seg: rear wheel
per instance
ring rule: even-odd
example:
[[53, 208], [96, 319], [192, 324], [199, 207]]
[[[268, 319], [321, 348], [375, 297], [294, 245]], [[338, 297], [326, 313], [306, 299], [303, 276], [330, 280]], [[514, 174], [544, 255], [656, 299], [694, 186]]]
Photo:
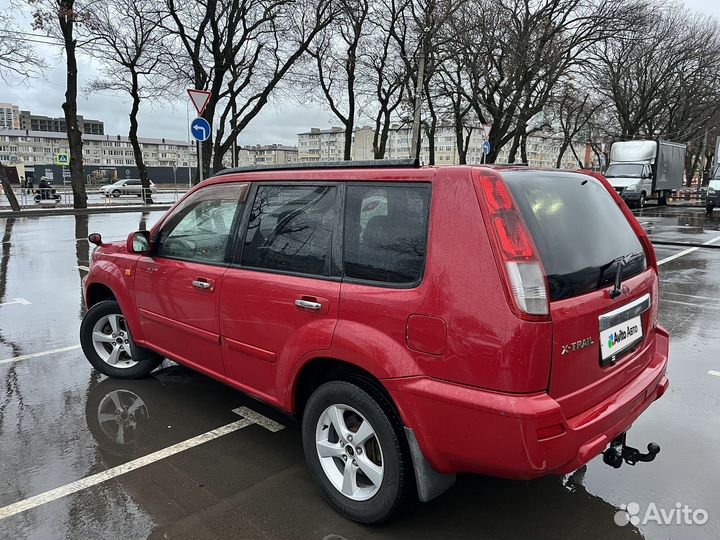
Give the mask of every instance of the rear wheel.
[[400, 436], [393, 425], [389, 412], [366, 391], [352, 383], [340, 381], [332, 381], [322, 385], [311, 396], [304, 411], [302, 429], [305, 457], [312, 476], [329, 503], [344, 516], [358, 522], [370, 524], [383, 522], [389, 518], [402, 501], [406, 488], [408, 462], [403, 453]]
[[108, 376], [116, 378], [131, 379], [143, 377], [147, 375], [157, 367], [163, 360], [162, 356], [134, 344], [124, 317], [116, 300], [106, 300], [96, 304], [89, 309], [82, 321], [80, 331], [80, 339], [82, 348], [88, 360], [95, 369]]

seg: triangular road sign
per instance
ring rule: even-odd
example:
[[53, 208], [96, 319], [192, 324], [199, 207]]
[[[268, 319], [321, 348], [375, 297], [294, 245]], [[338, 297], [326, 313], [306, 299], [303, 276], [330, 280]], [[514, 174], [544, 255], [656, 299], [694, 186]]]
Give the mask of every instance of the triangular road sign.
[[187, 92], [197, 112], [198, 116], [202, 115], [211, 96], [211, 92], [209, 91], [193, 89], [187, 89]]

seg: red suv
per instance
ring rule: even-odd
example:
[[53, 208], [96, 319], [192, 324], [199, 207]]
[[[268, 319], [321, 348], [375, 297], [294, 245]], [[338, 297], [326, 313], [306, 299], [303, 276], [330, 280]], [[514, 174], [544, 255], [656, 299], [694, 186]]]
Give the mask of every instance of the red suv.
[[126, 242], [103, 244], [98, 234], [89, 238], [97, 245], [85, 284], [86, 315], [81, 325], [81, 345], [92, 366], [110, 377], [145, 377], [165, 356], [302, 418], [302, 434], [307, 464], [322, 493], [336, 509], [357, 522], [376, 523], [388, 518], [413, 484], [424, 502], [450, 487], [458, 471], [524, 479], [572, 471], [603, 452], [607, 463], [650, 461], [660, 448], [650, 444], [646, 455], [624, 445], [624, 433], [641, 413], [667, 389], [668, 332], [658, 324], [658, 271], [653, 247], [637, 221], [603, 178], [577, 172], [516, 167], [413, 167], [401, 162], [371, 166], [367, 163], [223, 171], [194, 188], [149, 231], [133, 232]]

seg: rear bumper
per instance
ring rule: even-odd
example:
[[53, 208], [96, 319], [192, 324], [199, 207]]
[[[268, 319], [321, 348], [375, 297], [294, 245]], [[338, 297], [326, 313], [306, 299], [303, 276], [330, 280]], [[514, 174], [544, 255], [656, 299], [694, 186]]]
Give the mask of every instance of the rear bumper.
[[563, 474], [574, 470], [601, 453], [616, 436], [628, 429], [636, 418], [667, 390], [668, 380], [665, 375], [669, 343], [667, 331], [658, 326], [656, 336], [656, 353], [644, 371], [615, 394], [572, 418], [565, 418], [558, 402], [545, 393], [516, 395], [488, 391], [423, 377], [383, 381], [398, 406], [405, 422], [414, 432], [424, 456], [436, 471], [443, 473], [468, 472], [511, 478], [528, 479], [551, 474]]

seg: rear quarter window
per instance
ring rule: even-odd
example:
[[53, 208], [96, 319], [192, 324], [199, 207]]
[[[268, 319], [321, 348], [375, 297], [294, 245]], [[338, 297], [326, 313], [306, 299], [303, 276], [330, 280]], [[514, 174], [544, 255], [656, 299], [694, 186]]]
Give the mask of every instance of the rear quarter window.
[[429, 214], [430, 194], [430, 184], [398, 185], [391, 186], [369, 183], [365, 185], [349, 185], [347, 191], [344, 237], [344, 273], [347, 278], [405, 286], [419, 282], [424, 268]]
[[551, 300], [558, 300], [579, 295], [605, 287], [613, 283], [618, 263], [613, 261], [622, 256], [628, 256], [623, 273], [623, 279], [636, 275], [647, 267], [642, 245], [627, 219], [603, 185], [595, 178], [583, 174], [539, 171], [513, 171], [502, 173], [538, 249], [547, 275]]

